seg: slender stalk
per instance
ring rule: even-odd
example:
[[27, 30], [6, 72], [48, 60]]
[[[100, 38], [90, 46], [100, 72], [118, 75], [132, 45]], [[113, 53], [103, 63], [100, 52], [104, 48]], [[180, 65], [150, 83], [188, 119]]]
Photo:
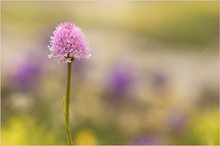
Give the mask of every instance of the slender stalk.
[[71, 80], [71, 63], [68, 63], [67, 76], [67, 81], [66, 96], [66, 101], [65, 108], [66, 106], [65, 114], [66, 130], [67, 138], [69, 146], [70, 145], [72, 145], [73, 141], [72, 143], [72, 139], [70, 129], [69, 113], [70, 98], [70, 94]]

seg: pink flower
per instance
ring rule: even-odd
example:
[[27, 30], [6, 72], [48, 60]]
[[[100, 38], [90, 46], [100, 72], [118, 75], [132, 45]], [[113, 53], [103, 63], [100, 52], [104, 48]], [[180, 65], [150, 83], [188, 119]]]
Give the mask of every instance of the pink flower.
[[51, 53], [51, 54], [47, 56], [50, 58], [57, 58], [58, 60], [58, 62], [65, 63], [70, 63], [74, 60], [87, 59], [91, 56], [89, 47], [88, 46], [82, 32], [81, 33], [81, 29], [72, 23], [68, 22], [65, 22], [60, 24], [55, 28], [57, 29], [53, 32], [53, 36], [50, 37], [50, 46], [48, 46]]

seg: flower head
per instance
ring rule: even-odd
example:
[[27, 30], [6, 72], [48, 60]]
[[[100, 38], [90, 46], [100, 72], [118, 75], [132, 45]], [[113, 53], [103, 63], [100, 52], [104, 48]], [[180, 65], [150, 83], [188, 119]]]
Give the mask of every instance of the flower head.
[[50, 44], [49, 48], [51, 52], [51, 54], [47, 56], [49, 56], [49, 58], [53, 57], [58, 59], [58, 62], [66, 63], [70, 63], [74, 60], [86, 59], [90, 57], [90, 49], [89, 49], [85, 39], [82, 32], [81, 33], [81, 29], [72, 23], [68, 22], [65, 22], [60, 24], [55, 28], [57, 29], [53, 32], [53, 36], [50, 37]]

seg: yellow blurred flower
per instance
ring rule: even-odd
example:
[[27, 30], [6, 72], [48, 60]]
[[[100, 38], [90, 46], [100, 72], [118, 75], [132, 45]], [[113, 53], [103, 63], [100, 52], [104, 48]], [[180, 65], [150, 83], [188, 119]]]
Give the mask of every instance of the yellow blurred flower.
[[201, 117], [200, 115], [195, 121], [194, 134], [196, 137], [196, 138], [200, 139], [200, 142], [204, 144], [219, 144], [219, 135], [218, 131], [219, 129], [219, 125], [218, 112], [210, 111], [203, 113]]
[[96, 145], [97, 143], [97, 138], [95, 133], [89, 129], [84, 129], [80, 130], [76, 135], [75, 138], [75, 144], [80, 145]]
[[14, 119], [11, 119], [9, 123], [9, 127], [5, 128], [2, 129], [2, 143], [5, 144], [28, 144], [24, 142], [27, 142], [26, 139], [28, 136], [28, 134], [24, 127], [25, 126], [23, 121], [17, 118], [12, 118]]
[[26, 116], [17, 116], [19, 117], [14, 117], [9, 119], [8, 121], [2, 129], [1, 134], [2, 144], [18, 145], [19, 144], [23, 145], [30, 144], [52, 144], [56, 142], [56, 134], [54, 133], [49, 132], [43, 127], [36, 124], [36, 121], [30, 117]]

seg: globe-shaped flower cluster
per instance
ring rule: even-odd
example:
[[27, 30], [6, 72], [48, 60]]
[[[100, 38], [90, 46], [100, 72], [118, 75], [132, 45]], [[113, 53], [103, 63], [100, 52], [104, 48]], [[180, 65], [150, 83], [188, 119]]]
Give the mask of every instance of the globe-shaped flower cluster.
[[65, 22], [58, 25], [50, 38], [50, 45], [48, 46], [51, 53], [51, 54], [47, 56], [50, 58], [57, 58], [58, 60], [58, 62], [65, 63], [70, 63], [74, 60], [87, 59], [91, 56], [90, 52], [90, 48], [89, 48], [81, 30], [81, 29], [72, 23], [68, 22]]

